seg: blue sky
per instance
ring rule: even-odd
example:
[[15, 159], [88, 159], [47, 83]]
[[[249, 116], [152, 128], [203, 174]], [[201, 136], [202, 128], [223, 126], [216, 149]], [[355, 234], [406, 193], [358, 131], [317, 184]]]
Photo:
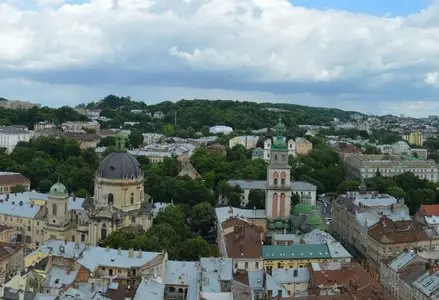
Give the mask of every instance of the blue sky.
[[111, 93], [151, 103], [167, 100], [175, 101], [182, 98], [233, 99], [263, 102], [279, 102], [339, 108], [377, 114], [404, 114], [412, 116], [439, 115], [439, 1], [417, 0], [220, 0], [95, 0], [88, 2], [76, 0], [0, 0], [0, 97], [28, 100], [51, 106], [72, 105], [100, 99]]
[[423, 9], [427, 8], [431, 1], [432, 0], [289, 0], [292, 4], [309, 8], [326, 9], [338, 9], [358, 13], [372, 14], [378, 16], [390, 15], [393, 16], [404, 16], [421, 11]]

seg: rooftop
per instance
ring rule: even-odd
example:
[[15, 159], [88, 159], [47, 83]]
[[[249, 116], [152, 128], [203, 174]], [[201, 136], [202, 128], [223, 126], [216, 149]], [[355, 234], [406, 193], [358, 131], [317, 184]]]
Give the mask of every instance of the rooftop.
[[263, 258], [267, 260], [286, 259], [296, 260], [307, 259], [327, 259], [331, 257], [327, 244], [294, 244], [290, 245], [264, 245], [262, 248], [262, 252]]
[[238, 217], [244, 219], [265, 219], [266, 217], [266, 213], [264, 209], [258, 210], [249, 209], [245, 209], [229, 207], [219, 207], [215, 209], [216, 213], [217, 220], [220, 224], [228, 219], [232, 217]]
[[68, 242], [56, 240], [51, 240], [34, 252], [50, 253], [54, 256], [58, 256], [66, 258], [75, 259], [80, 264], [91, 271], [95, 271], [98, 266], [119, 268], [124, 269], [137, 268], [142, 266], [149, 262], [162, 253], [155, 253], [157, 252], [133, 251], [132, 256], [130, 256], [130, 250], [122, 250], [99, 247], [90, 246], [80, 243]]
[[213, 292], [217, 293], [221, 292], [221, 288], [220, 281], [233, 281], [233, 262], [231, 258], [212, 258], [201, 258], [200, 261], [201, 266], [202, 286], [202, 292]]
[[246, 222], [241, 222], [233, 227], [233, 231], [228, 234], [224, 235], [225, 243], [228, 258], [252, 258], [256, 259], [261, 258], [262, 254], [262, 246], [261, 231], [259, 227], [251, 225]]
[[188, 286], [187, 300], [199, 300], [199, 290], [198, 286], [200, 262], [171, 261], [171, 260], [166, 262], [164, 278], [163, 281], [165, 285], [169, 285], [180, 286], [178, 285]]
[[26, 184], [30, 184], [30, 180], [24, 176], [20, 173], [6, 172], [0, 172], [0, 185], [13, 185]]
[[383, 244], [393, 244], [406, 243], [420, 241], [426, 241], [431, 239], [426, 232], [422, 229], [422, 225], [417, 222], [412, 220], [398, 221], [393, 221], [387, 218], [383, 217], [377, 223], [370, 228], [368, 233], [370, 237], [379, 242]]

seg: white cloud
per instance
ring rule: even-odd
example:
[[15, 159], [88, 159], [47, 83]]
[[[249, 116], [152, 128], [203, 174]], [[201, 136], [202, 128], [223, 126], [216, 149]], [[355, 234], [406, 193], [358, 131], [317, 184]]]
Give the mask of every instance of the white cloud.
[[425, 83], [430, 85], [439, 86], [439, 73], [437, 72], [430, 72], [426, 74], [424, 81]]
[[[118, 74], [129, 84], [131, 80], [139, 85], [152, 85], [150, 78], [159, 73], [168, 86], [183, 85], [187, 88], [200, 88], [210, 79], [209, 87], [221, 89], [255, 89], [272, 92], [309, 93], [324, 98], [329, 89], [332, 96], [353, 93], [363, 94], [362, 98], [366, 97], [395, 100], [400, 89], [402, 98], [411, 93], [420, 97], [432, 98], [438, 91], [422, 94], [438, 81], [439, 25], [439, 2], [435, 2], [425, 11], [406, 17], [387, 18], [332, 10], [322, 11], [293, 6], [286, 0], [108, 0], [95, 0], [82, 4], [73, 4], [60, 0], [35, 0], [35, 4], [42, 8], [31, 10], [9, 3], [0, 4], [0, 76], [25, 78], [54, 84], [54, 78], [70, 85], [101, 79], [103, 83]], [[84, 72], [77, 74], [67, 76], [71, 70]], [[224, 78], [234, 82], [220, 82]], [[214, 77], [204, 77], [207, 72]], [[89, 74], [91, 78], [81, 78]]]

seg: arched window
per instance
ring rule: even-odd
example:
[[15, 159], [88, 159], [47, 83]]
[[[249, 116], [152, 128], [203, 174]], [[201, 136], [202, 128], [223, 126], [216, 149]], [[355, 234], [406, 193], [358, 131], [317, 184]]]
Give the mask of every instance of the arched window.
[[101, 239], [103, 240], [105, 239], [107, 235], [107, 231], [106, 226], [104, 223], [101, 228]]
[[81, 235], [81, 242], [85, 242], [85, 235], [83, 232]]
[[275, 161], [279, 160], [278, 159], [277, 155], [276, 153], [274, 157]]
[[274, 193], [272, 197], [272, 214], [273, 218], [276, 218], [278, 215], [278, 194], [276, 193]]
[[183, 293], [183, 289], [181, 288], [179, 288], [178, 291], [179, 293]]
[[134, 193], [131, 193], [130, 198], [130, 203], [131, 205], [134, 204]]
[[175, 288], [174, 287], [170, 287], [169, 291], [172, 293], [176, 292], [175, 291]]
[[57, 205], [56, 204], [52, 204], [52, 213], [55, 217], [57, 214]]
[[114, 204], [114, 195], [111, 193], [109, 193], [108, 196], [108, 205], [111, 206]]
[[274, 178], [274, 185], [278, 185], [278, 179], [276, 178]]
[[284, 186], [285, 184], [285, 178], [281, 178], [281, 185]]

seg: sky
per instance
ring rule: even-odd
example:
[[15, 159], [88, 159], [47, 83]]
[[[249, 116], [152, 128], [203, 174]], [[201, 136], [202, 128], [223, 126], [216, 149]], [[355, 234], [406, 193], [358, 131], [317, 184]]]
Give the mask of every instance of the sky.
[[50, 106], [74, 105], [101, 99], [109, 94], [128, 96], [151, 104], [166, 100], [176, 101], [182, 98], [227, 99], [263, 102], [275, 102], [339, 108], [373, 114], [404, 114], [410, 116], [425, 116], [439, 113], [439, 0], [183, 0], [0, 0], [0, 97], [31, 101]]

